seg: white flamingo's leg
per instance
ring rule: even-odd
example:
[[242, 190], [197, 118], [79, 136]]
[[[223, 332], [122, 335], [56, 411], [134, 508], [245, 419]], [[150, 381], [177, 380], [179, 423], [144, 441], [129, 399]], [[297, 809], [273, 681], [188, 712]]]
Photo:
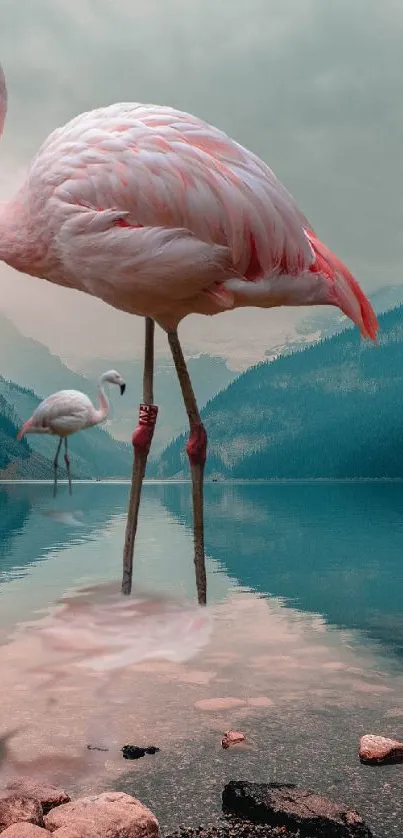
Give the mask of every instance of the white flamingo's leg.
[[207, 448], [207, 433], [201, 420], [191, 382], [176, 329], [168, 332], [168, 339], [181, 389], [190, 425], [190, 434], [186, 448], [190, 463], [192, 486], [194, 538], [194, 559], [196, 575], [196, 584], [199, 604], [205, 605], [207, 600], [207, 590], [204, 545], [204, 512], [203, 508], [204, 478], [204, 470]]
[[69, 494], [72, 495], [72, 483], [71, 478], [70, 463], [70, 459], [68, 453], [68, 441], [66, 436], [64, 440], [65, 444], [65, 450], [64, 459], [66, 466], [68, 478], [69, 488]]
[[62, 443], [62, 438], [59, 439], [59, 440], [53, 465], [54, 465], [54, 483], [53, 496], [56, 497], [57, 489], [57, 480], [58, 460]]
[[139, 409], [139, 423], [133, 434], [132, 440], [134, 451], [134, 459], [123, 556], [123, 564], [122, 593], [128, 596], [131, 592], [132, 586], [133, 558], [142, 486], [146, 468], [147, 460], [154, 432], [159, 407], [153, 404], [154, 349], [154, 335], [155, 325], [153, 320], [147, 317], [145, 321], [145, 350], [143, 384], [143, 401]]

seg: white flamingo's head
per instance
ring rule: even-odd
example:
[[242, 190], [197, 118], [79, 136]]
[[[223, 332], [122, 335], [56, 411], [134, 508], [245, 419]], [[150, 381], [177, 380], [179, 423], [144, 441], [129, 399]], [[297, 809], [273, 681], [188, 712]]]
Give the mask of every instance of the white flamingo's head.
[[115, 370], [109, 370], [102, 374], [100, 379], [100, 383], [107, 382], [119, 386], [121, 395], [123, 395], [126, 388], [126, 384], [123, 379], [121, 375]]
[[7, 109], [7, 88], [5, 76], [2, 66], [0, 64], [0, 137], [3, 132], [4, 125]]

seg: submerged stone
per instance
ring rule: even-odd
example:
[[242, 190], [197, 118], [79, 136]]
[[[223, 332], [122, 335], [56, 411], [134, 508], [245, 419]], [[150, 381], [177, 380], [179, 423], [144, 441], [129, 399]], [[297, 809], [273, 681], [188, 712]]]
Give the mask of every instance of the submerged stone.
[[141, 747], [133, 745], [126, 745], [121, 749], [124, 759], [135, 760], [143, 757], [147, 754], [153, 754], [158, 753], [160, 749], [155, 746]]
[[239, 744], [245, 741], [246, 737], [242, 732], [234, 731], [227, 731], [223, 737], [221, 743], [223, 749], [227, 749], [232, 746]]

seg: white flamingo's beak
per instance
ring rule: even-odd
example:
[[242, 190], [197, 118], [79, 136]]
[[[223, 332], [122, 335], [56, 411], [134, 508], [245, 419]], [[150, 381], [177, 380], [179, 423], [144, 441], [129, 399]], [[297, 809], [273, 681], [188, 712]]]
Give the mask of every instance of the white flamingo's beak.
[[123, 383], [119, 385], [120, 387], [120, 391], [121, 395], [123, 395], [126, 389], [126, 385], [127, 384]]

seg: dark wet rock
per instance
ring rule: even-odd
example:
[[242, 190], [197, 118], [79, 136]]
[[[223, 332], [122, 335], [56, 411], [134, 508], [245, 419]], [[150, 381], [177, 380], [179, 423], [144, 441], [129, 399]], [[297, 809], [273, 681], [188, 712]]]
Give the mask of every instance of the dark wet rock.
[[358, 813], [349, 809], [341, 804], [337, 804], [323, 796], [293, 785], [272, 783], [268, 784], [232, 781], [225, 786], [222, 796], [223, 811], [238, 818], [275, 827], [284, 827], [290, 831], [311, 838], [371, 838], [372, 834]]
[[31, 797], [37, 800], [42, 805], [43, 814], [47, 814], [52, 808], [71, 801], [69, 795], [62, 789], [47, 783], [43, 783], [37, 782], [28, 777], [20, 777], [10, 782], [6, 787], [9, 792], [15, 795]]
[[123, 759], [134, 760], [144, 757], [147, 753], [151, 755], [157, 753], [160, 749], [154, 746], [149, 746], [144, 748], [133, 745], [125, 745], [122, 749]]
[[135, 760], [141, 758], [145, 756], [145, 749], [137, 746], [131, 745], [125, 745], [122, 749], [123, 759]]
[[369, 734], [362, 737], [360, 741], [359, 756], [361, 762], [371, 764], [393, 764], [403, 762], [403, 743], [397, 740], [391, 739], [376, 735]]
[[43, 826], [43, 814], [42, 807], [38, 800], [24, 795], [12, 794], [0, 800], [0, 833], [13, 824], [25, 822], [39, 826]]
[[221, 744], [223, 749], [227, 749], [230, 747], [244, 742], [246, 738], [244, 734], [238, 731], [227, 731], [224, 735], [222, 739]]

